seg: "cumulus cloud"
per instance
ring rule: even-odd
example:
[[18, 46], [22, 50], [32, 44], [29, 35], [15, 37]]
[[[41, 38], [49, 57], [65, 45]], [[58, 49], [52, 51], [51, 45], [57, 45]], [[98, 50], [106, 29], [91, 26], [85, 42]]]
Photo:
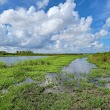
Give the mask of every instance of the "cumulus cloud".
[[100, 31], [95, 34], [97, 38], [98, 37], [101, 38], [99, 37], [104, 37], [108, 35], [108, 31], [104, 29], [101, 29]]
[[2, 5], [6, 3], [8, 1], [6, 0], [0, 0], [0, 5]]
[[39, 9], [44, 8], [48, 5], [49, 1], [50, 0], [40, 0], [36, 3]]
[[106, 19], [106, 24], [105, 22], [104, 28], [110, 27], [110, 17]]
[[74, 11], [76, 4], [70, 0], [67, 0], [63, 5], [62, 3], [57, 6], [51, 7], [46, 13], [44, 10], [36, 11], [36, 7], [32, 6], [27, 10], [23, 8], [20, 8], [16, 10], [12, 9], [7, 10], [0, 14], [0, 46], [6, 48], [12, 47], [16, 50], [17, 48], [24, 49], [31, 49], [35, 50], [36, 49], [41, 52], [49, 51], [52, 52], [62, 52], [77, 52], [81, 50], [83, 50], [98, 49], [103, 47], [103, 44], [98, 41], [102, 36], [106, 36], [108, 33], [107, 31], [103, 29], [98, 32], [94, 33], [92, 33], [91, 25], [93, 20], [93, 19], [90, 15], [86, 18], [80, 18], [80, 17], [77, 11]]

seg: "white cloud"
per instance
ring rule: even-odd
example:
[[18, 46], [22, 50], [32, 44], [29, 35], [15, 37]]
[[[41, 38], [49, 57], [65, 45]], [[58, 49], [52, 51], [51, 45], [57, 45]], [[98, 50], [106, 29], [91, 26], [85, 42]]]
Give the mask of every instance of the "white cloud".
[[106, 22], [104, 26], [104, 28], [110, 27], [110, 18], [109, 16], [106, 20]]
[[40, 0], [36, 3], [39, 9], [44, 8], [48, 5], [49, 1], [50, 0]]
[[11, 9], [7, 10], [0, 14], [0, 46], [10, 50], [15, 49], [13, 50], [20, 49], [31, 49], [35, 50], [36, 49], [41, 52], [41, 51], [48, 52], [46, 51], [55, 52], [77, 52], [93, 49], [98, 49], [103, 47], [103, 44], [98, 41], [100, 37], [105, 36], [108, 34], [106, 30], [103, 29], [98, 32], [94, 33], [92, 33], [91, 25], [93, 20], [93, 19], [90, 15], [86, 18], [80, 18], [78, 12], [74, 11], [76, 4], [70, 0], [68, 0], [63, 4], [59, 4], [59, 6], [55, 6], [50, 8], [47, 12], [42, 11], [44, 10], [36, 11], [35, 7], [32, 6], [27, 10], [23, 8], [19, 8], [18, 10]]
[[99, 37], [104, 37], [108, 35], [108, 31], [104, 30], [105, 29], [101, 29], [100, 31], [95, 34], [97, 38], [98, 37], [101, 38]]
[[93, 47], [94, 47], [98, 49], [102, 48], [103, 46], [103, 44], [98, 42], [99, 41], [96, 41], [94, 42], [90, 45], [88, 46]]
[[6, 0], [0, 0], [0, 5], [2, 5], [6, 3], [8, 1]]
[[32, 14], [36, 11], [36, 8], [33, 6], [31, 6], [27, 12], [27, 13], [31, 15]]

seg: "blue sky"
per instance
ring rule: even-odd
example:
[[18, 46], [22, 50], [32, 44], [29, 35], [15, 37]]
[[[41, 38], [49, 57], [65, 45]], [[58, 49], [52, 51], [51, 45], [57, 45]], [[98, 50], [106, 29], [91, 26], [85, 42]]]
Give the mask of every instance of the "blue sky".
[[110, 0], [0, 0], [0, 50], [6, 50], [4, 51], [14, 52], [17, 50], [31, 50], [36, 52], [47, 53], [51, 53], [55, 52], [60, 53], [68, 53], [93, 52], [97, 52], [110, 51], [110, 17]]

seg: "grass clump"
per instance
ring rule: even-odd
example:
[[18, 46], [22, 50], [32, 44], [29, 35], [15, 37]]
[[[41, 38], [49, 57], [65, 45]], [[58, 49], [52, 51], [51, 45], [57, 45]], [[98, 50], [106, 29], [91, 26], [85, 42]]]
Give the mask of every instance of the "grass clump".
[[106, 52], [104, 53], [99, 53], [93, 54], [89, 56], [89, 61], [95, 64], [99, 67], [105, 69], [109, 69], [110, 71], [110, 52]]
[[7, 67], [5, 63], [4, 62], [0, 62], [0, 68], [6, 68]]

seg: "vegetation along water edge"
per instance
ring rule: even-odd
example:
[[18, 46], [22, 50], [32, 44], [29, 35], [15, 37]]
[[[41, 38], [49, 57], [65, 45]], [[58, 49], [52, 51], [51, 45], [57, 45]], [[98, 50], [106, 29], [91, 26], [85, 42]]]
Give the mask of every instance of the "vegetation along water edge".
[[[99, 54], [79, 55], [56, 55], [50, 56], [46, 58], [30, 60], [22, 61], [16, 64], [13, 64], [9, 66], [2, 62], [0, 64], [0, 110], [109, 110], [110, 108], [110, 90], [109, 86], [110, 80], [109, 81], [110, 75], [110, 53], [97, 53]], [[67, 72], [65, 76], [62, 75], [62, 68], [67, 67], [70, 63], [76, 59], [80, 59], [84, 58], [86, 57], [88, 61], [96, 65], [96, 67], [91, 70], [89, 74], [86, 74], [86, 79], [82, 78], [79, 79], [75, 77], [75, 73], [73, 74], [68, 74]], [[85, 74], [81, 74], [82, 76]]]

